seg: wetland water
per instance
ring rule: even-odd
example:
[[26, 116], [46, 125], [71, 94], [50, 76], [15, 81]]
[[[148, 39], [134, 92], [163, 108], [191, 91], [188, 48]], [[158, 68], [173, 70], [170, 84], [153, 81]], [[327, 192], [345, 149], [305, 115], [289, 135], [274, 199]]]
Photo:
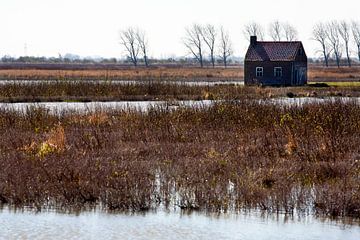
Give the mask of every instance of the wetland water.
[[16, 212], [5, 209], [0, 211], [0, 239], [121, 239], [229, 239], [250, 240], [275, 239], [280, 240], [284, 239], [315, 240], [319, 239], [336, 240], [360, 240], [360, 227], [358, 222], [352, 224], [321, 219], [308, 216], [295, 217], [287, 217], [283, 215], [262, 215], [258, 212], [235, 214], [213, 214], [197, 213], [185, 214], [179, 211], [167, 212], [163, 211], [151, 212], [144, 214], [114, 214], [98, 211], [75, 214], [62, 214], [50, 211], [38, 213], [24, 211]]
[[[302, 239], [356, 240], [360, 239], [360, 222], [355, 223], [334, 221], [316, 218], [312, 216], [290, 217], [283, 215], [268, 215], [264, 216], [257, 212], [234, 214], [211, 214], [199, 213], [185, 214], [179, 211], [166, 212], [161, 210], [144, 214], [113, 214], [99, 211], [85, 212], [78, 214], [61, 214], [54, 211], [46, 211], [39, 213], [24, 211], [13, 211], [6, 208], [0, 211], [0, 239], [128, 239], [238, 239], [242, 240], [281, 239]], [[93, 111], [99, 109], [136, 109], [145, 111], [151, 106], [165, 106], [172, 108], [182, 105], [193, 107], [200, 106], [210, 106], [215, 101], [181, 101], [168, 103], [161, 101], [149, 101], [145, 102], [102, 102], [80, 103], [55, 102], [49, 103], [16, 103], [10, 104], [0, 103], [0, 109], [5, 108], [23, 111], [32, 106], [41, 106], [53, 113], [60, 111]], [[289, 105], [298, 105], [315, 102], [334, 101], [336, 98], [296, 98], [292, 99], [286, 98], [279, 98], [265, 101], [271, 103]], [[340, 98], [344, 101], [353, 101], [360, 102], [360, 98]]]
[[[216, 102], [221, 102], [219, 101], [206, 100], [198, 101], [194, 101], [173, 101], [169, 102], [163, 101], [128, 101], [106, 102], [52, 102], [30, 103], [0, 103], [0, 109], [12, 109], [18, 111], [25, 111], [29, 108], [34, 107], [41, 107], [46, 109], [55, 114], [59, 112], [66, 111], [88, 112], [92, 112], [97, 110], [128, 109], [143, 111], [147, 111], [151, 107], [161, 106], [162, 107], [167, 107], [171, 109], [175, 109], [179, 106], [192, 107], [199, 107], [210, 106]], [[309, 103], [323, 103], [323, 102], [340, 100], [345, 102], [349, 102], [353, 101], [360, 104], [360, 98], [341, 97], [341, 98], [330, 97], [326, 98], [315, 98], [307, 97], [305, 98], [276, 98], [264, 100], [259, 100], [259, 102], [282, 105], [293, 105], [298, 106]]]

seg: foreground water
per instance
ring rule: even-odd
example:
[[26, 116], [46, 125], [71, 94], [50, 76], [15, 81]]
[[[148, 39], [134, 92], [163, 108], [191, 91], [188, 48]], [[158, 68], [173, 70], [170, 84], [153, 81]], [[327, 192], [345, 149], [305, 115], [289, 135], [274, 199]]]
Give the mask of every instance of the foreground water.
[[[41, 107], [48, 110], [51, 113], [55, 114], [64, 111], [91, 112], [98, 110], [125, 109], [129, 109], [142, 111], [146, 111], [150, 108], [159, 106], [172, 109], [175, 109], [180, 106], [191, 107], [200, 107], [209, 106], [217, 102], [222, 102], [220, 101], [207, 100], [197, 101], [190, 100], [188, 101], [172, 101], [168, 102], [164, 101], [127, 101], [105, 102], [52, 102], [30, 103], [0, 103], [0, 109], [9, 109], [19, 111], [25, 111], [29, 108], [34, 107]], [[351, 102], [360, 103], [360, 98], [354, 97], [329, 97], [325, 98], [305, 97], [303, 98], [276, 98], [264, 100], [260, 100], [258, 102], [281, 105], [293, 105], [297, 106], [309, 103], [321, 103], [334, 101]]]
[[27, 212], [16, 212], [5, 209], [0, 211], [0, 239], [118, 239], [238, 239], [243, 240], [280, 239], [310, 239], [345, 240], [360, 239], [360, 227], [358, 222], [352, 224], [315, 218], [310, 216], [290, 217], [283, 215], [264, 215], [254, 212], [250, 214], [217, 214], [212, 215], [201, 213], [185, 214], [179, 211], [164, 212], [166, 211], [151, 212], [144, 214], [112, 214], [98, 211], [75, 214], [62, 214], [54, 212], [43, 212], [39, 213]]

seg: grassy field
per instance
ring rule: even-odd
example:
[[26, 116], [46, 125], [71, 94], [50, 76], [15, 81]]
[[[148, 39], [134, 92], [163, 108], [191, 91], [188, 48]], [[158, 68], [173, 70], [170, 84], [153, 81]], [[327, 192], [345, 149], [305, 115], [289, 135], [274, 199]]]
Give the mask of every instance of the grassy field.
[[360, 87], [360, 81], [350, 81], [346, 82], [347, 81], [343, 82], [322, 82], [324, 83], [331, 87]]
[[269, 104], [251, 102], [231, 102], [214, 105], [208, 108], [180, 108], [172, 111], [159, 107], [145, 113], [124, 110], [95, 112], [86, 114], [70, 113], [51, 115], [42, 109], [34, 108], [22, 113], [0, 109], [0, 203], [21, 207], [32, 206], [36, 208], [51, 207], [66, 209], [89, 207], [101, 203], [105, 210], [140, 211], [156, 208], [161, 204], [170, 208], [176, 206], [183, 209], [221, 212], [248, 209], [257, 209], [269, 212], [300, 213], [312, 213], [328, 216], [345, 216], [360, 217], [360, 150], [360, 105], [353, 103], [331, 102], [320, 104], [307, 104], [301, 107], [282, 107]]
[[214, 69], [210, 68], [203, 69], [199, 68], [182, 68], [160, 67], [148, 68], [150, 69], [143, 68], [133, 69], [135, 68], [130, 68], [119, 70], [47, 70], [25, 69], [0, 69], [0, 79], [33, 79], [47, 80], [51, 79], [56, 80], [167, 80], [165, 81], [174, 80], [206, 80], [210, 81], [212, 80], [216, 81], [221, 80], [243, 80], [243, 71], [238, 68], [230, 68], [226, 69], [218, 68]]
[[[136, 68], [127, 68], [115, 70], [100, 70], [96, 69], [76, 70], [65, 70], [59, 69], [55, 70], [19, 69], [0, 69], [0, 79], [18, 79], [22, 80], [23, 79], [65, 80], [169, 80], [205, 80], [209, 81], [228, 80], [243, 80], [243, 70], [242, 66], [225, 69], [221, 68], [209, 68], [181, 67], [168, 67]], [[339, 69], [340, 68], [333, 67], [325, 68], [309, 64], [309, 76], [310, 82], [331, 82], [354, 81], [360, 81], [360, 67], [356, 66], [351, 68], [344, 67]]]

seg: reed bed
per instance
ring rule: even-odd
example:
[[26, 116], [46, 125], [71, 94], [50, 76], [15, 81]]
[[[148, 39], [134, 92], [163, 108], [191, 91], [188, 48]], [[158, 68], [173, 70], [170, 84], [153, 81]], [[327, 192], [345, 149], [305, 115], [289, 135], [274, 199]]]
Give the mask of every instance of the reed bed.
[[281, 106], [253, 101], [217, 103], [209, 107], [186, 108], [182, 107], [171, 110], [161, 107], [154, 107], [145, 112], [126, 110], [97, 111], [84, 114], [73, 112], [64, 112], [58, 115], [52, 115], [42, 108], [31, 108], [23, 112], [0, 109], [0, 203], [19, 207], [30, 206], [38, 208], [53, 207], [65, 209], [99, 205], [108, 210], [131, 211], [143, 211], [161, 206], [217, 212], [235, 211], [247, 209], [259, 209], [270, 212], [305, 212], [328, 216], [345, 216], [360, 217], [360, 106], [354, 102], [331, 101], [319, 104], [305, 104], [301, 106]]
[[360, 97], [360, 86], [340, 87], [320, 87], [315, 85], [311, 85], [303, 87], [289, 87], [283, 88], [277, 87], [245, 87], [241, 85], [228, 84], [212, 85], [190, 85], [183, 83], [179, 83], [152, 81], [141, 83], [131, 83], [97, 82], [75, 81], [53, 81], [55, 82], [26, 83], [12, 82], [4, 84], [0, 84], [0, 102], [47, 102], [70, 101], [80, 101], [84, 102], [97, 101], [133, 101], [156, 100], [221, 100], [258, 99], [282, 97], [331, 97], [335, 96], [346, 97]]

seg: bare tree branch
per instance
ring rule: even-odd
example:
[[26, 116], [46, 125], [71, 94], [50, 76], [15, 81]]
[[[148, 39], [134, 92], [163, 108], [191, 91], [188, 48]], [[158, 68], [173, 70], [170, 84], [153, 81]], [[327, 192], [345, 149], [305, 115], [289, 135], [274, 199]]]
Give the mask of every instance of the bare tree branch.
[[284, 34], [286, 41], [293, 41], [297, 40], [298, 36], [298, 32], [297, 32], [296, 28], [288, 23], [283, 23], [283, 28]]
[[137, 29], [136, 32], [136, 39], [139, 47], [143, 55], [144, 60], [146, 68], [147, 67], [149, 66], [149, 65], [147, 53], [148, 45], [148, 40], [147, 40], [145, 32], [141, 30]]
[[201, 67], [203, 67], [203, 47], [202, 28], [199, 24], [195, 24], [189, 28], [186, 28], [186, 36], [183, 41], [185, 46], [200, 64]]
[[250, 41], [250, 37], [253, 36], [257, 36], [257, 40], [258, 38], [260, 41], [264, 39], [264, 35], [265, 36], [263, 27], [259, 24], [255, 22], [251, 22], [247, 24], [244, 27], [243, 33], [245, 37], [248, 41]]
[[360, 62], [360, 23], [358, 22], [352, 21], [352, 32], [355, 43], [357, 47], [358, 57]]
[[345, 50], [347, 57], [348, 66], [351, 67], [351, 62], [349, 49], [350, 33], [350, 25], [345, 21], [341, 21], [338, 26], [338, 30], [340, 35], [344, 42], [345, 46]]
[[134, 28], [130, 27], [129, 28], [120, 32], [120, 44], [123, 45], [127, 53], [127, 56], [134, 65], [135, 66], [137, 66], [138, 62], [138, 57], [139, 51], [140, 49], [136, 39], [136, 31]]
[[275, 41], [281, 41], [283, 36], [281, 23], [277, 20], [273, 22], [269, 25], [269, 36]]
[[219, 47], [220, 51], [220, 55], [224, 64], [225, 69], [227, 66], [228, 59], [233, 53], [232, 44], [230, 40], [229, 34], [221, 25], [220, 30], [220, 45]]
[[202, 31], [201, 31], [203, 39], [206, 45], [208, 46], [210, 54], [210, 58], [213, 68], [215, 67], [215, 43], [217, 35], [217, 34], [216, 30], [214, 26], [210, 24], [205, 25], [207, 26], [202, 27]]
[[313, 34], [313, 40], [314, 40], [320, 43], [321, 45], [322, 50], [321, 50], [324, 57], [324, 59], [326, 67], [328, 67], [328, 61], [330, 52], [329, 49], [327, 36], [327, 32], [326, 25], [322, 23], [319, 23], [314, 26], [312, 36]]
[[342, 52], [342, 48], [340, 40], [339, 25], [340, 24], [336, 21], [333, 21], [327, 24], [327, 29], [326, 34], [327, 32], [327, 38], [329, 39], [336, 61], [338, 67], [340, 67], [340, 63]]

